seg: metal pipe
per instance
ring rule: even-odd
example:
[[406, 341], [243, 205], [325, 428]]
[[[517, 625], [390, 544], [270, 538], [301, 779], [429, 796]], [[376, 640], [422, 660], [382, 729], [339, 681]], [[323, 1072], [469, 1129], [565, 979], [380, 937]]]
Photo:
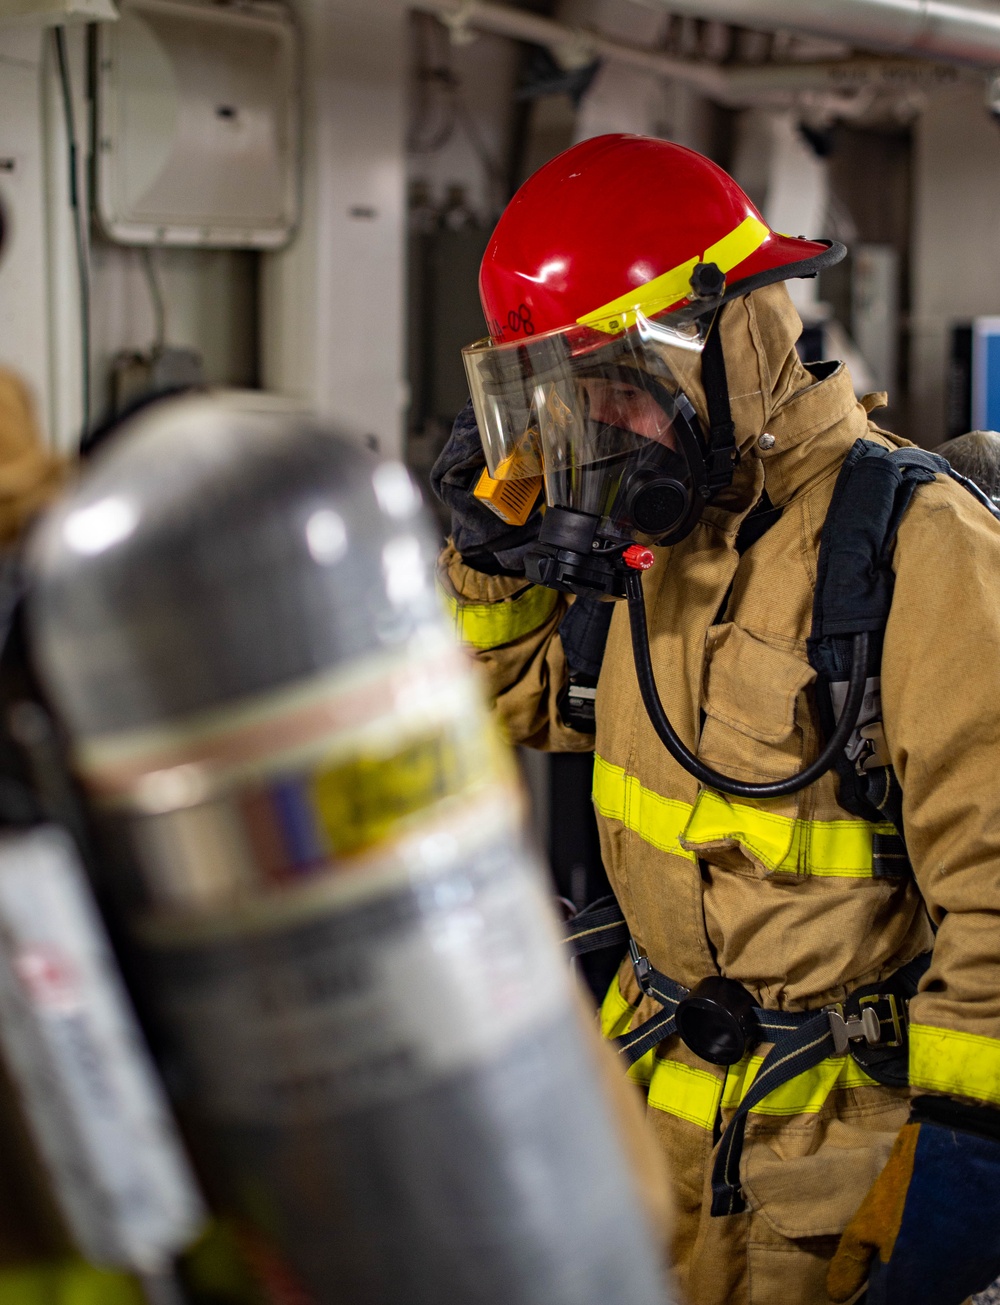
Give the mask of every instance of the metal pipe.
[[747, 27], [768, 30], [779, 28], [847, 41], [861, 47], [938, 59], [943, 61], [990, 68], [1000, 67], [1000, 9], [995, 0], [864, 0], [772, 0], [646, 0], [673, 13], [734, 23]]
[[561, 58], [582, 64], [598, 57], [614, 60], [668, 80], [689, 85], [715, 101], [735, 108], [777, 96], [788, 98], [803, 91], [843, 95], [867, 89], [930, 88], [957, 79], [962, 73], [916, 60], [861, 59], [816, 63], [766, 64], [750, 67], [725, 67], [680, 59], [624, 43], [587, 29], [574, 28], [524, 10], [484, 0], [411, 0], [411, 8], [434, 15], [456, 32], [475, 30], [540, 45], [557, 52]]
[[977, 78], [977, 74], [968, 69], [925, 61], [867, 57], [839, 61], [776, 63], [729, 67], [725, 70], [727, 103], [734, 106], [756, 102], [769, 95], [790, 96], [803, 92], [843, 95], [864, 91], [930, 90]]
[[722, 100], [726, 99], [726, 78], [724, 72], [714, 65], [696, 64], [621, 42], [591, 31], [570, 27], [527, 11], [483, 0], [410, 0], [413, 9], [433, 14], [454, 30], [472, 29], [543, 46], [583, 63], [595, 58], [608, 58], [667, 79], [679, 81], [694, 86], [710, 97]]

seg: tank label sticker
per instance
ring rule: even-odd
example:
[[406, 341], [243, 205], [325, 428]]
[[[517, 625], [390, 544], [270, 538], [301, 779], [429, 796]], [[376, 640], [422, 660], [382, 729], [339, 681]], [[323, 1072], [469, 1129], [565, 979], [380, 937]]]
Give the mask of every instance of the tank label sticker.
[[0, 1044], [59, 1205], [81, 1251], [94, 1262], [159, 1272], [194, 1238], [207, 1217], [160, 1085], [127, 998], [82, 870], [69, 839], [55, 828], [44, 827], [0, 841]]
[[483, 716], [482, 691], [466, 656], [454, 642], [437, 632], [414, 646], [295, 685], [155, 727], [86, 741], [77, 746], [76, 765], [90, 792], [102, 803], [150, 811], [171, 810], [203, 801], [210, 794], [257, 774], [303, 767], [317, 755], [351, 755], [362, 741], [375, 747], [400, 733], [419, 734], [435, 727], [442, 718]]
[[124, 822], [154, 907], [163, 911], [199, 912], [223, 910], [254, 896], [294, 890], [317, 878], [374, 873], [374, 861], [384, 861], [401, 842], [453, 818], [461, 821], [483, 801], [492, 807], [500, 797], [510, 811], [522, 806], [510, 758], [478, 705], [473, 715], [462, 710], [448, 718], [443, 714], [433, 732], [421, 721], [420, 732], [407, 737], [404, 722], [395, 735], [354, 739], [355, 751], [347, 756], [334, 745], [332, 757], [317, 755], [309, 768], [258, 775], [199, 804], [156, 814], [130, 814]]
[[454, 843], [451, 869], [344, 910], [329, 911], [266, 931], [204, 943], [146, 948], [155, 989], [162, 995], [162, 1013], [185, 1053], [193, 1093], [211, 1116], [229, 1121], [289, 1123], [355, 1110], [381, 1100], [406, 1097], [439, 1080], [505, 1055], [511, 1044], [562, 1017], [573, 1020], [568, 976], [539, 868], [514, 833], [474, 850]]

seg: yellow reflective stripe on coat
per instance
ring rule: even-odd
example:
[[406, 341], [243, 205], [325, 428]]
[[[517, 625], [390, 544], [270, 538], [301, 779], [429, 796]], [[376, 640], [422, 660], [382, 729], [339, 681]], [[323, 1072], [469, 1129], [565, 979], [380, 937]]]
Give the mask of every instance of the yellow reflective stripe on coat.
[[913, 1023], [909, 1027], [909, 1074], [911, 1086], [967, 1097], [1000, 1106], [1000, 1040], [981, 1035]]
[[[715, 1074], [672, 1060], [655, 1060], [650, 1077], [648, 1103], [651, 1107], [684, 1119], [710, 1131], [714, 1130], [719, 1108], [734, 1111], [749, 1091], [763, 1062], [763, 1055], [751, 1055], [729, 1069], [724, 1080]], [[751, 1109], [750, 1113], [771, 1116], [788, 1116], [819, 1113], [832, 1090], [876, 1084], [850, 1057], [835, 1057], [825, 1061], [776, 1088]]]
[[467, 646], [482, 651], [512, 643], [535, 630], [550, 617], [556, 606], [559, 596], [555, 591], [541, 586], [530, 586], [510, 598], [490, 603], [463, 602], [442, 591], [443, 596], [457, 636]]
[[577, 319], [578, 324], [610, 333], [617, 333], [633, 326], [637, 312], [651, 318], [687, 297], [691, 290], [690, 279], [697, 263], [714, 263], [726, 274], [757, 250], [769, 236], [769, 228], [755, 216], [747, 216], [734, 230], [696, 256]]
[[636, 832], [647, 842], [663, 851], [694, 861], [696, 857], [681, 845], [680, 836], [691, 816], [692, 806], [679, 800], [665, 798], [642, 786], [636, 777], [627, 775], [623, 768], [613, 765], [595, 754], [593, 781], [593, 797], [595, 808], [604, 817], [617, 820]]
[[618, 820], [652, 846], [693, 861], [699, 847], [739, 843], [753, 853], [769, 871], [821, 877], [869, 878], [873, 875], [872, 833], [892, 833], [891, 825], [873, 825], [858, 819], [828, 821], [796, 819], [730, 800], [711, 790], [702, 790], [694, 805], [660, 796], [620, 768], [596, 756], [593, 786], [594, 807], [606, 818]]

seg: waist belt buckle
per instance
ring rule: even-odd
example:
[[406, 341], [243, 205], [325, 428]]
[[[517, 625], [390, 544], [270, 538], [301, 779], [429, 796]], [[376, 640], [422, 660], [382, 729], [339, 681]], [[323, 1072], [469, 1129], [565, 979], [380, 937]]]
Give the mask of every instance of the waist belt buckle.
[[[834, 1055], [841, 1055], [848, 1052], [850, 1041], [863, 1039], [870, 1044], [878, 1044], [881, 1040], [881, 1022], [872, 1004], [866, 1004], [860, 1012], [860, 1016], [850, 1015], [845, 1020], [843, 1003], [837, 1002], [822, 1008], [829, 1020], [834, 1042]], [[879, 997], [872, 997], [869, 1001], [876, 1001]]]
[[629, 942], [629, 953], [636, 980], [645, 997], [652, 997], [656, 994], [652, 993], [650, 976], [652, 972], [652, 966], [647, 956], [641, 953], [637, 944], [634, 939], [630, 937]]
[[902, 1046], [905, 1040], [905, 1023], [906, 1019], [905, 1004], [902, 1014], [895, 993], [868, 995], [859, 999], [858, 1004], [862, 1011], [862, 1019], [866, 1010], [874, 1010], [876, 1003], [885, 1002], [888, 1009], [888, 1019], [880, 1018], [876, 1012], [879, 1024], [880, 1034], [887, 1024], [891, 1024], [893, 1036], [891, 1040], [881, 1036], [876, 1041], [885, 1048], [897, 1048]]

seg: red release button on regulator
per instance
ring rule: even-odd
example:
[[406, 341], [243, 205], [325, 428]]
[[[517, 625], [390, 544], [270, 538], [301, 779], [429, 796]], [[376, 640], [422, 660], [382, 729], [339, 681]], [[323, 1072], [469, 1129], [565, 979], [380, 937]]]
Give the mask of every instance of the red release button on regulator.
[[638, 544], [633, 544], [623, 552], [622, 559], [629, 568], [641, 571], [649, 569], [655, 561], [655, 556], [651, 549]]

